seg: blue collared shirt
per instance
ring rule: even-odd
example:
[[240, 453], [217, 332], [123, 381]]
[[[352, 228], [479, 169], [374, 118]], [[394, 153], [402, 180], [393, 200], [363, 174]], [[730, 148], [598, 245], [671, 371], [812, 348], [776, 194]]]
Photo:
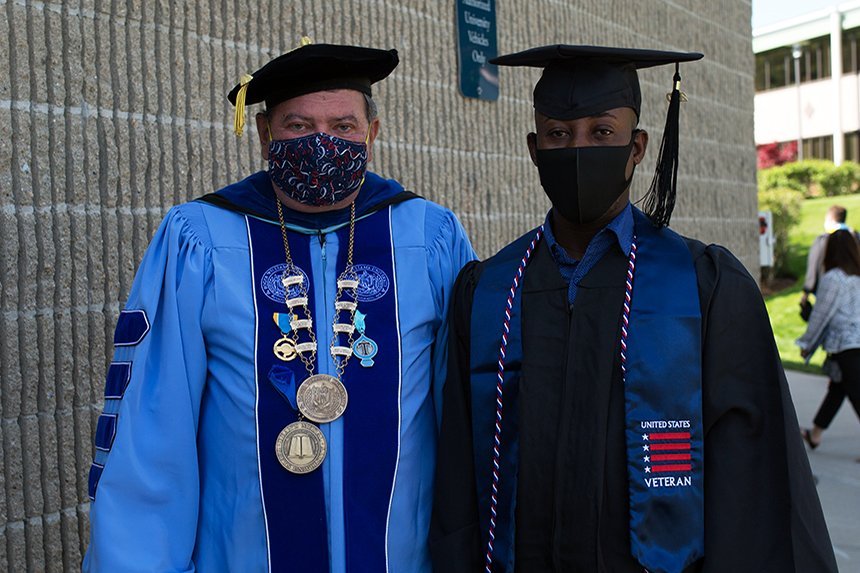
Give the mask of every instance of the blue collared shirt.
[[562, 276], [569, 283], [568, 296], [568, 301], [570, 305], [574, 304], [580, 281], [608, 251], [614, 242], [617, 242], [622, 251], [629, 257], [633, 236], [634, 224], [631, 204], [629, 202], [623, 210], [591, 239], [581, 260], [575, 260], [568, 253], [557, 241], [553, 233], [551, 225], [551, 210], [547, 215], [544, 227], [544, 237]]

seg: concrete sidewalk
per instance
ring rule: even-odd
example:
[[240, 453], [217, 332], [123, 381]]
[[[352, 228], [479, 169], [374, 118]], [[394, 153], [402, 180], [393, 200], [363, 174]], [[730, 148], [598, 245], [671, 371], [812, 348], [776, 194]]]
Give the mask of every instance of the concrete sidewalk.
[[[807, 448], [813, 473], [818, 479], [818, 490], [840, 571], [844, 573], [860, 573], [860, 462], [860, 422], [847, 399], [830, 427], [825, 433], [821, 443], [813, 452]], [[813, 418], [826, 392], [827, 378], [791, 371], [786, 372], [800, 426], [811, 427]]]

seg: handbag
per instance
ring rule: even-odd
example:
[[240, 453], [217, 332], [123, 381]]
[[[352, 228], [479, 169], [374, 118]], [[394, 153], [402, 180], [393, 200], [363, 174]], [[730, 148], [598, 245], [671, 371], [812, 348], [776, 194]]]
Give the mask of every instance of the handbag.
[[808, 322], [812, 311], [813, 306], [812, 303], [807, 300], [804, 300], [799, 303], [800, 309], [800, 316], [804, 322]]

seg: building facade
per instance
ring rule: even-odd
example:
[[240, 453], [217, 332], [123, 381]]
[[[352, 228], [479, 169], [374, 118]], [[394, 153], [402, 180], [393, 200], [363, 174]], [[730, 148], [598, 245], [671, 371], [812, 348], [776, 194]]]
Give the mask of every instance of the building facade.
[[838, 165], [844, 160], [860, 161], [860, 62], [860, 2], [855, 1], [754, 30], [753, 41], [756, 62], [755, 139], [757, 145], [784, 144], [797, 145], [797, 158], [831, 159]]
[[[103, 400], [105, 370], [112, 356], [112, 332], [142, 255], [163, 214], [171, 205], [203, 195], [263, 167], [252, 123], [242, 140], [232, 134], [232, 111], [225, 94], [240, 78], [272, 57], [296, 47], [302, 34], [319, 42], [352, 43], [399, 50], [402, 65], [375, 90], [383, 123], [371, 168], [456, 211], [482, 257], [544, 220], [548, 206], [526, 148], [526, 135], [532, 128], [531, 90], [539, 71], [500, 69], [500, 98], [494, 102], [463, 98], [458, 87], [455, 0], [307, 0], [243, 2], [214, 1], [0, 0], [0, 377], [0, 571], [72, 571], [78, 569], [88, 538], [87, 474], [93, 454], [93, 434]], [[753, 126], [753, 66], [749, 0], [621, 2], [600, 0], [511, 0], [496, 3], [499, 52], [503, 53], [551, 43], [589, 43], [705, 52], [705, 60], [681, 67], [688, 101], [682, 106], [678, 203], [672, 224], [679, 232], [728, 246], [756, 273], [758, 254]], [[634, 180], [637, 198], [648, 188], [662, 132], [672, 70], [643, 70], [643, 113], [640, 126], [651, 133], [651, 147]]]

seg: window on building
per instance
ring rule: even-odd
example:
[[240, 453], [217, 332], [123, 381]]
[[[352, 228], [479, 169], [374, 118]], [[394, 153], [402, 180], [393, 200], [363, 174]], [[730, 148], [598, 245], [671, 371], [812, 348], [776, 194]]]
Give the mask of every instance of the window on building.
[[[756, 90], [761, 91], [795, 85], [795, 64], [792, 53], [792, 46], [785, 46], [756, 54]], [[830, 40], [829, 35], [805, 41], [801, 46], [802, 52], [800, 60], [800, 83], [819, 80], [831, 77]]]
[[770, 63], [766, 58], [761, 58], [756, 55], [755, 62], [756, 66], [755, 77], [755, 89], [757, 92], [766, 90], [770, 88], [769, 82], [770, 78]]
[[756, 91], [763, 91], [771, 89], [784, 87], [791, 84], [793, 80], [791, 52], [790, 48], [780, 48], [756, 54]]
[[803, 140], [803, 155], [804, 159], [822, 159], [833, 160], [833, 141], [832, 136], [824, 136], [822, 137], [809, 138]]
[[849, 30], [844, 30], [842, 34], [842, 63], [843, 73], [851, 74], [860, 72], [860, 59], [858, 56], [858, 44], [860, 44], [860, 28], [856, 28]]
[[844, 134], [844, 159], [860, 163], [860, 132], [853, 132]]

